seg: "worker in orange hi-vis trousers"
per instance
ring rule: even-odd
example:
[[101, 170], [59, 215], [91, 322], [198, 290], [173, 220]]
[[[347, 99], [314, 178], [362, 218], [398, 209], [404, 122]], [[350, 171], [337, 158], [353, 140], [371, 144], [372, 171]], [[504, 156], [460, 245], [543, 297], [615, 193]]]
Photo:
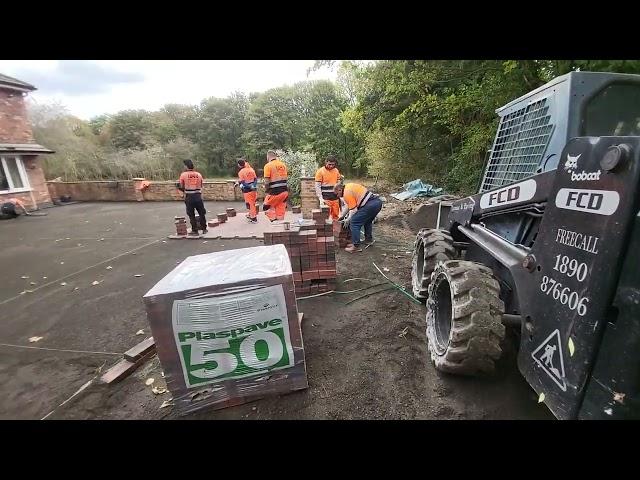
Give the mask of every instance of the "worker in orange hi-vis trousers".
[[325, 159], [325, 166], [318, 169], [315, 175], [315, 189], [321, 208], [323, 204], [330, 208], [330, 215], [333, 220], [338, 220], [340, 213], [340, 201], [337, 195], [334, 191], [335, 186], [340, 182], [341, 176], [337, 168], [337, 162], [336, 157], [331, 155]]
[[275, 151], [269, 150], [267, 153], [267, 163], [264, 169], [264, 176], [266, 197], [263, 203], [263, 209], [271, 222], [278, 220], [284, 220], [286, 209], [286, 204], [288, 197], [288, 192], [287, 179], [288, 177], [286, 165], [278, 158]]
[[240, 159], [236, 162], [240, 168], [238, 175], [239, 180], [235, 185], [239, 185], [243, 194], [246, 205], [249, 210], [247, 217], [250, 223], [257, 223], [257, 211], [256, 207], [257, 193], [257, 177], [255, 172], [244, 159]]

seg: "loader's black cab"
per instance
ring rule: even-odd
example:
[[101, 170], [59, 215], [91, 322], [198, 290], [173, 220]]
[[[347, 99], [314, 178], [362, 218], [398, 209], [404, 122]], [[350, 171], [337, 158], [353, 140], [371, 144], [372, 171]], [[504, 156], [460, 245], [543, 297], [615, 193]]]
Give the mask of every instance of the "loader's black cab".
[[570, 139], [583, 136], [640, 136], [640, 75], [593, 72], [572, 72], [557, 78], [496, 110], [501, 119], [480, 186], [480, 192], [491, 190], [541, 172], [555, 170], [558, 165], [560, 153]]
[[[518, 365], [521, 372], [557, 418], [640, 418], [640, 95], [640, 75], [584, 72], [573, 72], [557, 78], [497, 110], [500, 121], [478, 194], [453, 202], [446, 224], [447, 233], [419, 233], [416, 252], [424, 252], [424, 260], [415, 260], [412, 271], [414, 291], [427, 300], [427, 331], [433, 363], [454, 372], [466, 361], [468, 371], [474, 362], [473, 351], [458, 342], [453, 350], [444, 341], [434, 348], [439, 336], [430, 333], [429, 324], [434, 332], [470, 331], [464, 320], [450, 318], [456, 325], [438, 325], [438, 319], [453, 315], [451, 307], [445, 314], [442, 300], [450, 289], [452, 302], [464, 302], [455, 292], [462, 292], [464, 282], [475, 282], [484, 292], [474, 304], [490, 297], [497, 281], [500, 298], [491, 300], [491, 309], [474, 308], [473, 313], [490, 324], [492, 316], [514, 319], [520, 339]], [[488, 329], [474, 322], [481, 337], [476, 345], [489, 344], [500, 334], [499, 324]], [[489, 347], [481, 359], [487, 366], [495, 360]]]

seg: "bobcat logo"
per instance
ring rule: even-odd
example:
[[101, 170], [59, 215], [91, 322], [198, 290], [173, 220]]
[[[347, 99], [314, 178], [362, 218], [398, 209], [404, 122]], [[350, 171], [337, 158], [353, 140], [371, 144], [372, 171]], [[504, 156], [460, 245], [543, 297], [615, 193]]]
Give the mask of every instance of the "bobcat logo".
[[574, 157], [568, 154], [567, 155], [567, 159], [565, 163], [564, 168], [567, 172], [572, 173], [574, 169], [575, 171], [577, 168], [577, 162], [581, 155], [581, 154], [578, 155]]

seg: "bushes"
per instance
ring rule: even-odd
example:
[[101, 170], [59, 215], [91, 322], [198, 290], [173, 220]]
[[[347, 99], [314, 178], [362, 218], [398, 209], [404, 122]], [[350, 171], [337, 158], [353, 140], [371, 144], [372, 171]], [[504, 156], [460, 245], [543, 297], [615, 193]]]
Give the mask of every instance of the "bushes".
[[301, 178], [304, 176], [314, 176], [319, 165], [317, 160], [315, 154], [306, 152], [275, 150], [281, 160], [286, 164], [288, 173], [288, 179], [289, 195], [292, 200], [299, 200], [301, 189]]

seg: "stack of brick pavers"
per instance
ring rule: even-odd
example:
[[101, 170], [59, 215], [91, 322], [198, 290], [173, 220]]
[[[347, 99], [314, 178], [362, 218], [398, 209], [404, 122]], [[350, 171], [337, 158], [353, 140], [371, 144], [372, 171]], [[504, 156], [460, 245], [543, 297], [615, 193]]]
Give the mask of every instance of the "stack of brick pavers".
[[174, 217], [174, 221], [176, 228], [176, 234], [180, 236], [186, 236], [187, 234], [187, 227], [186, 220], [184, 216], [176, 216]]
[[336, 241], [336, 246], [340, 248], [344, 248], [351, 243], [351, 234], [349, 229], [342, 228], [342, 224], [339, 222], [333, 222], [333, 231]]
[[311, 295], [330, 291], [336, 288], [336, 252], [335, 239], [333, 235], [333, 222], [328, 219], [328, 209], [320, 210], [313, 210], [313, 223], [294, 227], [290, 230], [284, 230], [280, 232], [264, 232], [265, 245], [282, 244], [286, 247], [291, 262], [295, 287], [295, 292], [297, 296]]
[[303, 341], [291, 269], [284, 245], [272, 245], [216, 252], [188, 257], [143, 296], [147, 314], [158, 356], [178, 414], [186, 414], [205, 408], [219, 409], [245, 403], [270, 395], [280, 395], [296, 390], [308, 388]]

